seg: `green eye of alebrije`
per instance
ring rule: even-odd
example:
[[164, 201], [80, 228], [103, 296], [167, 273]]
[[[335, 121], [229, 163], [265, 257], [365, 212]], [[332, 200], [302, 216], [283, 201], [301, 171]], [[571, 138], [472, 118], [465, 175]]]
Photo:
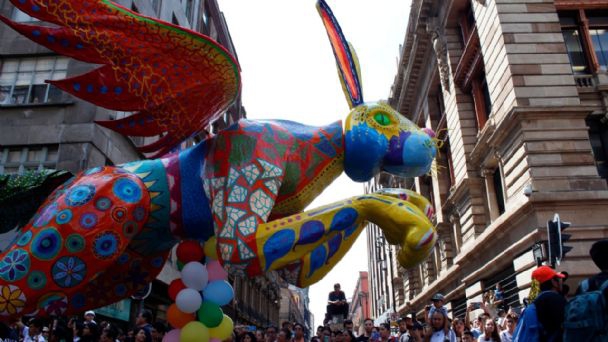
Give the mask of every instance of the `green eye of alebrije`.
[[386, 126], [390, 124], [390, 120], [387, 114], [383, 113], [378, 113], [374, 115], [374, 120], [379, 124], [383, 126]]

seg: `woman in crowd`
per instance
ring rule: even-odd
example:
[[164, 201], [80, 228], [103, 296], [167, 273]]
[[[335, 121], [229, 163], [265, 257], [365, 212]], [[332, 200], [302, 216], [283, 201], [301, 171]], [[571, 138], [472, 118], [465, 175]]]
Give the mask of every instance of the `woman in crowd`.
[[456, 336], [456, 340], [459, 342], [461, 341], [465, 330], [465, 323], [463, 319], [456, 317], [452, 322], [452, 328]]
[[247, 331], [238, 336], [238, 342], [257, 342], [257, 339], [253, 332]]
[[379, 327], [380, 339], [381, 342], [395, 342], [396, 338], [395, 337], [391, 335], [391, 331], [390, 326], [388, 323], [381, 323]]
[[289, 342], [291, 338], [291, 331], [288, 329], [284, 328], [280, 330], [278, 335], [277, 338], [277, 342]]
[[486, 318], [483, 324], [483, 333], [479, 336], [478, 341], [479, 342], [500, 342], [500, 338], [497, 327], [496, 322], [491, 318]]
[[142, 327], [141, 327], [134, 329], [134, 341], [137, 342], [152, 342], [152, 338], [150, 332], [146, 329]]
[[502, 331], [501, 330], [500, 337], [501, 342], [512, 342], [513, 338], [513, 334], [518, 322], [518, 317], [517, 315], [513, 313], [509, 313], [506, 317], [506, 329]]

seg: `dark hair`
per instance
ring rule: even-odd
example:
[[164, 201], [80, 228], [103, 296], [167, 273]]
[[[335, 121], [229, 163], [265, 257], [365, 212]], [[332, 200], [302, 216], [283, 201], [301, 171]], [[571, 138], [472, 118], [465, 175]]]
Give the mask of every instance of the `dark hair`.
[[167, 326], [162, 322], [156, 322], [152, 324], [152, 326], [158, 333], [162, 333], [163, 334], [167, 332]]
[[278, 332], [278, 328], [276, 326], [272, 325], [269, 325], [271, 326], [266, 327], [266, 331], [269, 329], [273, 329], [275, 332], [276, 333]]
[[368, 321], [371, 321], [373, 324], [374, 321], [370, 318], [365, 318], [364, 321], [364, 323]]
[[109, 325], [109, 326], [103, 329], [102, 334], [103, 335], [105, 334], [107, 337], [113, 341], [115, 341], [118, 337], [119, 333], [118, 330], [111, 325]]
[[541, 292], [544, 291], [549, 291], [553, 289], [553, 282], [551, 281], [555, 278], [551, 278], [551, 279], [544, 282], [540, 284], [540, 288]]
[[353, 321], [351, 319], [347, 319], [342, 323], [347, 324], [353, 324]]
[[29, 323], [30, 326], [33, 326], [41, 330], [43, 328], [43, 324], [44, 325], [42, 320], [38, 318], [33, 318]]
[[283, 328], [287, 325], [289, 325], [292, 323], [288, 321], [284, 321], [281, 323], [281, 327]]
[[292, 335], [291, 331], [289, 329], [285, 328], [283, 328], [282, 330], [281, 328], [281, 333], [282, 331], [285, 335], [287, 340], [291, 339]]
[[297, 326], [301, 327], [303, 331], [305, 330], [303, 325], [297, 322], [293, 324], [294, 331]]
[[143, 327], [138, 327], [133, 330], [134, 332], [133, 337], [135, 341], [136, 339], [137, 333], [138, 335], [140, 331], [144, 331], [146, 338], [145, 337], [145, 342], [152, 342], [152, 337], [149, 329], [147, 329]]
[[252, 342], [257, 342], [257, 339], [254, 333], [250, 331], [246, 331], [238, 336], [238, 340], [239, 342], [244, 341], [245, 336], [249, 336]]
[[608, 270], [608, 239], [604, 239], [598, 241], [593, 244], [591, 248], [589, 253], [593, 261], [600, 270], [604, 271]]
[[486, 318], [483, 323], [482, 331], [483, 331], [485, 337], [487, 338], [489, 336], [485, 336], [485, 325], [487, 321], [491, 321], [493, 324], [494, 328], [492, 333], [491, 334], [492, 339], [496, 341], [501, 341], [501, 339], [498, 330], [499, 329], [498, 325], [494, 319], [490, 318]]
[[151, 311], [147, 309], [145, 309], [141, 311], [140, 314], [146, 321], [147, 323], [151, 323], [153, 319], [153, 315]]
[[474, 338], [474, 334], [469, 330], [467, 329], [463, 332], [463, 336], [466, 335], [470, 336], [470, 337]]
[[384, 328], [389, 331], [390, 331], [390, 324], [386, 323], [380, 323], [380, 326]]
[[350, 338], [352, 342], [353, 342], [357, 339], [356, 338], [353, 333], [352, 331], [345, 329], [343, 332], [343, 334], [347, 334]]

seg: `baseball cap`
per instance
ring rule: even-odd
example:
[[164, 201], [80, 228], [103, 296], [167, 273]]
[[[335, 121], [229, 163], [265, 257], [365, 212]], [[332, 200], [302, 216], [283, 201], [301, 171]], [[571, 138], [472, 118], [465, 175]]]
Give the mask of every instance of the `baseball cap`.
[[90, 315], [95, 316], [95, 312], [91, 310], [87, 311], [86, 311], [84, 315], [85, 316]]
[[440, 293], [436, 293], [431, 299], [431, 301], [444, 301], [445, 299], [445, 297]]
[[557, 272], [548, 266], [541, 266], [532, 272], [532, 279], [538, 280], [537, 281], [541, 284], [554, 278], [555, 277], [561, 278], [565, 278], [566, 277], [562, 274]]

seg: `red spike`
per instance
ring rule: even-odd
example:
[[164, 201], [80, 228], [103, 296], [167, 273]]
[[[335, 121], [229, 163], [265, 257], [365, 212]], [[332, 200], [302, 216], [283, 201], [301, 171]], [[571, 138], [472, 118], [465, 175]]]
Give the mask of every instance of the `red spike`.
[[106, 65], [85, 74], [62, 80], [47, 82], [75, 96], [99, 106], [110, 109], [121, 111], [136, 111], [145, 108], [142, 97], [129, 91], [128, 85], [125, 81], [116, 79], [116, 74], [111, 66]]
[[149, 112], [139, 112], [129, 116], [118, 120], [96, 121], [96, 123], [119, 133], [123, 135], [148, 137], [158, 135], [167, 131], [167, 127], [161, 125], [159, 119]]
[[167, 135], [152, 143], [147, 145], [141, 146], [137, 148], [139, 152], [145, 153], [149, 153], [157, 151], [162, 148], [167, 146], [171, 146], [168, 148], [173, 148], [177, 141], [170, 134]]
[[43, 26], [28, 25], [14, 22], [0, 15], [0, 21], [2, 21], [15, 30], [31, 40], [52, 50], [60, 54], [80, 60], [88, 63], [103, 64], [107, 61], [100, 56], [96, 50], [91, 48], [91, 46], [83, 42], [73, 34], [71, 30], [64, 28], [42, 27]]

